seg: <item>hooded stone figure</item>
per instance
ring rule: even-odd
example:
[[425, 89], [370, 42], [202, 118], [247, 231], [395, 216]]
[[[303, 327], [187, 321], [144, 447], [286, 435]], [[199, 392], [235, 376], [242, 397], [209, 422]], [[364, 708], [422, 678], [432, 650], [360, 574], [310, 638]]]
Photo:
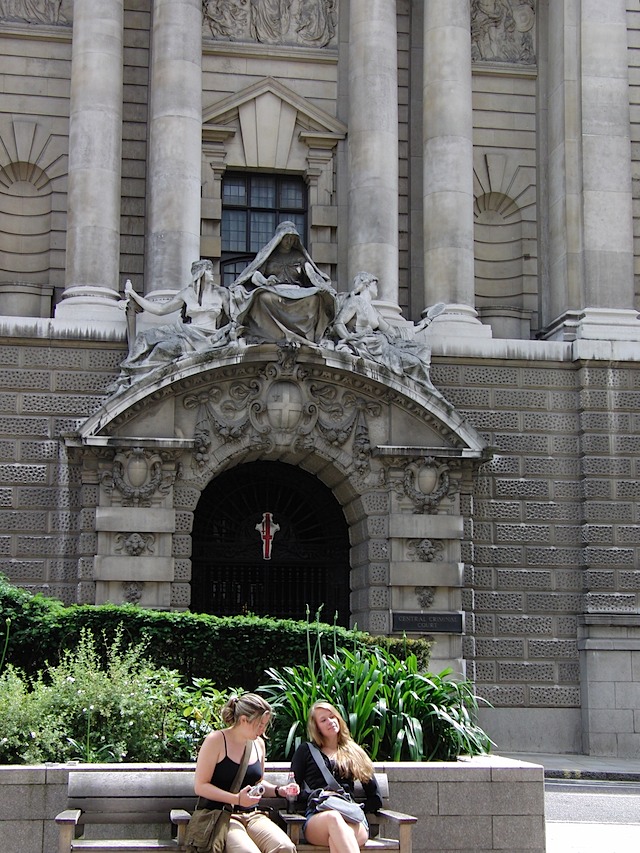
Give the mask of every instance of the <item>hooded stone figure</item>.
[[244, 327], [246, 340], [250, 343], [287, 341], [291, 342], [319, 344], [335, 314], [336, 298], [329, 277], [318, 268], [302, 244], [300, 236], [293, 222], [285, 221], [278, 226], [274, 236], [262, 249], [231, 286], [231, 293], [235, 308], [233, 314], [237, 322]]

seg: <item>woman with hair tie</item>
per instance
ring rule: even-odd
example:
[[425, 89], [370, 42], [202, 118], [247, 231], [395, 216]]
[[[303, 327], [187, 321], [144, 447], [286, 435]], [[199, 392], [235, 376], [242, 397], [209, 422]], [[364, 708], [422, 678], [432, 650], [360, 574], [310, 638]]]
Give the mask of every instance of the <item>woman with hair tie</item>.
[[[231, 807], [232, 812], [226, 842], [226, 853], [295, 853], [296, 848], [285, 832], [278, 827], [259, 806], [261, 795], [251, 795], [251, 788], [259, 784], [264, 788], [264, 797], [295, 797], [299, 792], [298, 785], [276, 786], [264, 780], [265, 745], [263, 737], [271, 718], [271, 706], [261, 697], [251, 692], [240, 696], [231, 697], [222, 710], [222, 718], [227, 727], [207, 735], [200, 749], [196, 765], [194, 791], [200, 798], [199, 807], [213, 809]], [[238, 792], [233, 794], [230, 789], [243, 757], [247, 743], [251, 741], [251, 750], [245, 775]]]

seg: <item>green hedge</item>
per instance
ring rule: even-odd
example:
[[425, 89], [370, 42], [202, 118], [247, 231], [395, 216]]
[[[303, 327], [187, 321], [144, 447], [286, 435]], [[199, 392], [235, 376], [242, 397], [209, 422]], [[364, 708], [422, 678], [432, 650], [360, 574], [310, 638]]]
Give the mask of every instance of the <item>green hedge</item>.
[[263, 683], [265, 669], [308, 663], [310, 645], [319, 644], [324, 653], [331, 654], [340, 646], [353, 649], [379, 646], [400, 658], [415, 654], [422, 672], [428, 669], [431, 644], [428, 640], [379, 637], [330, 625], [252, 616], [218, 617], [212, 615], [148, 610], [132, 605], [74, 605], [66, 607], [61, 602], [17, 588], [0, 576], [0, 663], [5, 642], [3, 623], [10, 619], [5, 660], [29, 675], [35, 675], [46, 662], [56, 666], [65, 650], [78, 646], [83, 629], [88, 629], [97, 637], [103, 637], [108, 646], [121, 630], [124, 642], [133, 646], [147, 642], [147, 657], [156, 665], [178, 670], [185, 679], [208, 678], [221, 688], [234, 687], [253, 690]]

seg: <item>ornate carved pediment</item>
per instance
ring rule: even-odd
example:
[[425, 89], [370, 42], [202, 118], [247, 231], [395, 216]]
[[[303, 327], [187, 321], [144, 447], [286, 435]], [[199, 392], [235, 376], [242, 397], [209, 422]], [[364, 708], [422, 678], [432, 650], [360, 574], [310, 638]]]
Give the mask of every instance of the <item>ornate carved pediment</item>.
[[[226, 359], [204, 365], [196, 361], [176, 369], [173, 375], [150, 376], [106, 401], [103, 409], [85, 423], [78, 442], [91, 446], [114, 442], [132, 449], [127, 453], [119, 452], [117, 462], [102, 486], [116, 491], [119, 503], [142, 506], [149, 498], [148, 492], [162, 488], [159, 465], [153, 466], [152, 446], [181, 450], [180, 479], [207, 483], [216, 472], [249, 458], [278, 459], [286, 457], [294, 464], [312, 455], [332, 462], [359, 489], [388, 480], [406, 505], [417, 514], [439, 513], [458, 482], [457, 467], [467, 458], [472, 464], [484, 458], [485, 446], [482, 439], [440, 395], [392, 376], [383, 377], [374, 365], [350, 355], [301, 346], [295, 357], [273, 343], [247, 348]], [[158, 437], [145, 439], [150, 453], [140, 456], [141, 434], [148, 434], [154, 428]], [[138, 470], [141, 461], [147, 461], [144, 480]]]
[[[203, 112], [203, 136], [205, 145], [222, 144], [230, 134], [240, 132], [238, 139], [227, 143], [231, 162], [241, 166], [281, 169], [291, 168], [291, 161], [296, 158], [294, 150], [299, 144], [302, 156], [308, 156], [308, 151], [316, 148], [331, 149], [346, 136], [346, 126], [328, 113], [314, 105], [274, 78], [268, 77], [220, 101]], [[278, 128], [277, 135], [268, 129]]]

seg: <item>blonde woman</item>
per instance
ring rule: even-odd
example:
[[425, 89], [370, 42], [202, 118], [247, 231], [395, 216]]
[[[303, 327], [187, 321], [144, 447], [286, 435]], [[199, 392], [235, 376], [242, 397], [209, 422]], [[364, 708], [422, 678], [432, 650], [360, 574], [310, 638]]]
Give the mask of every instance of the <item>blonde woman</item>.
[[[367, 812], [374, 812], [380, 809], [382, 803], [371, 760], [365, 752], [353, 739], [345, 722], [335, 707], [326, 701], [315, 702], [310, 711], [307, 728], [309, 739], [319, 750], [323, 761], [340, 786], [349, 794], [353, 794], [355, 780], [362, 783], [366, 799], [365, 808]], [[304, 832], [306, 840], [311, 844], [328, 847], [332, 853], [357, 853], [367, 840], [369, 831], [366, 823], [350, 823], [337, 811], [314, 812], [312, 805], [308, 809]], [[294, 755], [291, 766], [296, 781], [303, 791], [302, 798], [311, 791], [326, 788], [325, 778], [313, 755], [308, 742], [300, 746]]]
[[[260, 796], [252, 796], [249, 789], [261, 783], [266, 797], [295, 796], [299, 790], [297, 786], [276, 786], [264, 780], [265, 746], [263, 736], [271, 719], [271, 706], [261, 697], [251, 692], [230, 699], [222, 709], [222, 718], [228, 727], [208, 734], [200, 749], [196, 765], [194, 791], [200, 797], [199, 808], [226, 808], [232, 811], [226, 843], [226, 853], [295, 853], [296, 848], [287, 835], [259, 808]], [[238, 792], [234, 793], [230, 790], [239, 767], [248, 741], [251, 742], [251, 750], [245, 775]]]

